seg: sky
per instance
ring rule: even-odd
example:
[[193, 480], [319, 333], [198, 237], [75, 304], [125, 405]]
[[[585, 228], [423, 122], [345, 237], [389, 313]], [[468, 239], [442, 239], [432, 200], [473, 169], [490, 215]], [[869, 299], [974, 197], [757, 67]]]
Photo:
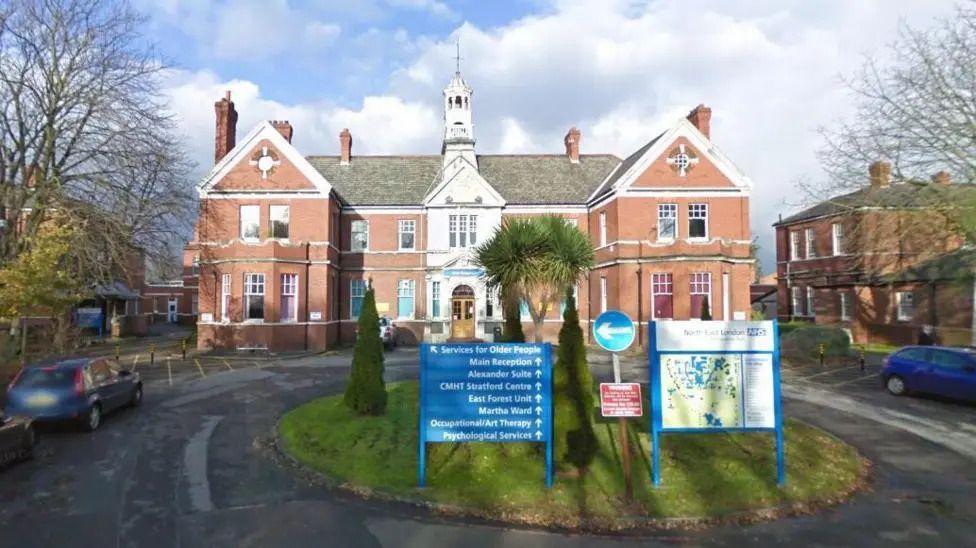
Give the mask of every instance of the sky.
[[672, 0], [633, 1], [613, 0], [351, 0], [331, 1], [263, 0], [214, 1], [180, 0], [131, 0], [147, 17], [145, 36], [169, 64], [162, 85], [201, 178], [213, 164], [214, 102], [230, 89], [239, 114], [238, 135], [243, 136], [262, 119], [288, 119], [295, 128], [294, 143], [303, 154], [338, 154], [338, 133], [347, 126], [354, 136], [354, 154], [438, 154], [442, 128], [441, 91], [454, 72], [456, 44], [460, 39], [462, 75], [474, 90], [473, 111], [478, 153], [563, 152], [562, 138], [571, 125], [582, 130], [581, 153], [612, 153], [624, 158], [702, 102], [712, 108], [712, 142], [727, 154], [753, 182], [750, 222], [764, 272], [776, 269], [772, 222], [807, 203], [799, 182], [823, 179], [815, 154], [822, 142], [817, 128], [833, 126], [853, 113], [853, 98], [842, 80], [854, 74], [868, 55], [885, 59], [901, 24], [926, 30], [953, 13], [954, 2], [939, 0]]

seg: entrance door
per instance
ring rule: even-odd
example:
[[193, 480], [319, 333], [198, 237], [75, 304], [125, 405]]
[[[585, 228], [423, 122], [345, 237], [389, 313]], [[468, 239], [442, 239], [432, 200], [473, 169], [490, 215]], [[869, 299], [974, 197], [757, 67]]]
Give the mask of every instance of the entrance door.
[[474, 315], [475, 303], [474, 292], [469, 286], [461, 285], [454, 289], [452, 296], [452, 313], [451, 336], [454, 339], [472, 339], [475, 335], [475, 322]]
[[177, 323], [177, 316], [178, 300], [175, 298], [170, 298], [168, 302], [168, 310], [167, 321], [171, 323]]

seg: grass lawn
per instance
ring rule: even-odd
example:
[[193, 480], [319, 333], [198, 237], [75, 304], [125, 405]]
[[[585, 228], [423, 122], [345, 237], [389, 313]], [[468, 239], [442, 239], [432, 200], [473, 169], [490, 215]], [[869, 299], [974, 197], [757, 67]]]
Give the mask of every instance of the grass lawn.
[[852, 344], [851, 347], [854, 352], [862, 351], [869, 353], [889, 354], [901, 348], [901, 346], [898, 346], [881, 343], [866, 343], [864, 344]]
[[388, 385], [389, 397], [388, 415], [381, 417], [357, 417], [344, 406], [341, 395], [314, 400], [286, 414], [279, 426], [285, 450], [304, 464], [352, 486], [371, 488], [381, 492], [463, 507], [478, 515], [530, 524], [572, 527], [581, 523], [614, 529], [628, 526], [615, 518], [716, 517], [753, 509], [762, 509], [793, 503], [818, 503], [838, 500], [851, 493], [866, 473], [864, 462], [853, 448], [813, 427], [791, 420], [786, 427], [787, 486], [781, 489], [776, 486], [774, 444], [771, 434], [668, 434], [662, 437], [662, 486], [654, 490], [649, 479], [649, 439], [645, 421], [632, 421], [629, 433], [633, 458], [635, 503], [624, 503], [617, 422], [598, 419], [597, 432], [602, 447], [584, 480], [567, 473], [558, 474], [551, 492], [544, 487], [544, 445], [527, 443], [494, 444], [490, 443], [428, 444], [428, 488], [416, 489], [418, 422], [416, 381]]

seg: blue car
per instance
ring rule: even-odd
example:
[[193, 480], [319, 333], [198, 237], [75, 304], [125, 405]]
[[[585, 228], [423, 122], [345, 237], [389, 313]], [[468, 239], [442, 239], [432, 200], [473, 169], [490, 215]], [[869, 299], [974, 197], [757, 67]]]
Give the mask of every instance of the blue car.
[[8, 387], [5, 414], [9, 416], [24, 416], [33, 418], [35, 422], [48, 421], [77, 421], [85, 430], [94, 431], [100, 426], [104, 414], [123, 407], [140, 405], [142, 398], [142, 383], [137, 373], [116, 369], [113, 362], [105, 358], [81, 358], [64, 360], [28, 366], [22, 369]]
[[909, 346], [894, 352], [885, 359], [881, 374], [884, 385], [891, 394], [899, 396], [911, 393], [922, 393], [936, 395], [959, 400], [976, 401], [976, 352], [970, 349], [930, 346]]

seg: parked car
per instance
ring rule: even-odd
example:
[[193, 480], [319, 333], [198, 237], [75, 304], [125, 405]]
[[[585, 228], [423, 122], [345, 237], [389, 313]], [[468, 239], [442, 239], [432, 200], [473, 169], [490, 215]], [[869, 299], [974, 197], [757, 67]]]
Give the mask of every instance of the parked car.
[[391, 318], [385, 316], [379, 317], [380, 334], [383, 344], [387, 349], [391, 349], [395, 347], [397, 343], [397, 327]]
[[36, 439], [32, 421], [29, 417], [21, 417], [7, 416], [0, 412], [0, 467], [12, 462], [31, 458]]
[[142, 400], [143, 391], [141, 379], [137, 373], [118, 369], [114, 361], [104, 358], [80, 358], [63, 360], [24, 367], [9, 385], [5, 410], [6, 414], [32, 417], [36, 421], [77, 421], [85, 430], [94, 431], [101, 425], [103, 415], [122, 407], [139, 405]]
[[913, 393], [923, 393], [961, 400], [976, 401], [976, 352], [970, 349], [932, 346], [907, 346], [893, 353], [885, 359], [881, 374], [884, 385], [891, 394], [898, 395]]

